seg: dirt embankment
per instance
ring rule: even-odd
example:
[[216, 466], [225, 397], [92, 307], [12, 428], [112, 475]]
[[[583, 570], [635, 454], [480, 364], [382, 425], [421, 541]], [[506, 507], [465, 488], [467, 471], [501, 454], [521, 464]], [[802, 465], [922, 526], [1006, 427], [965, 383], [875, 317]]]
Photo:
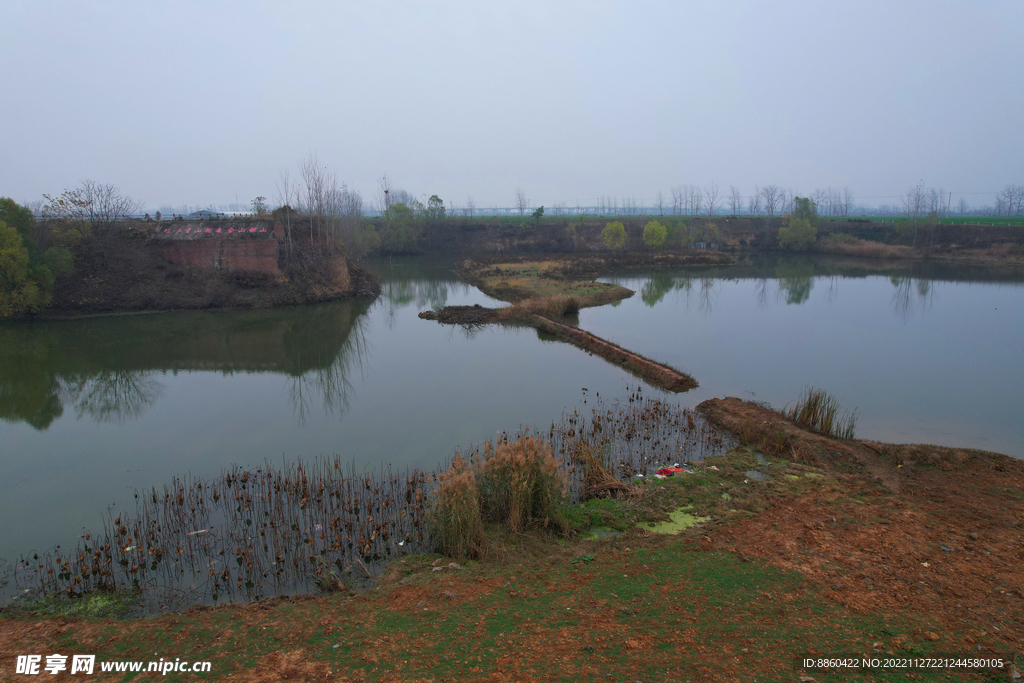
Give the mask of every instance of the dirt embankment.
[[937, 633], [925, 634], [929, 640], [952, 640], [963, 652], [996, 643], [1024, 653], [1024, 507], [1024, 462], [1008, 456], [970, 449], [838, 440], [802, 429], [771, 409], [735, 398], [706, 400], [699, 408], [712, 421], [728, 429], [751, 446], [802, 462], [813, 463], [834, 474], [839, 484], [807, 496], [779, 501], [761, 514], [725, 527], [708, 540], [708, 547], [738, 553], [743, 559], [756, 558], [803, 573], [819, 584], [831, 600], [860, 612], [921, 613], [938, 621]]
[[126, 231], [120, 228], [95, 233], [76, 250], [75, 271], [71, 276], [59, 279], [55, 284], [52, 303], [43, 317], [68, 317], [107, 313], [187, 309], [230, 308], [259, 308], [324, 301], [358, 295], [379, 293], [381, 285], [370, 275], [338, 254], [334, 270], [346, 269], [346, 277], [340, 280], [321, 269], [308, 267], [302, 258], [301, 247], [296, 247], [292, 263], [283, 263], [284, 277], [260, 273], [205, 270], [170, 263], [163, 257], [161, 241], [152, 239], [142, 230]]
[[[475, 258], [490, 257], [507, 261], [510, 254], [529, 255], [536, 259], [548, 254], [583, 259], [594, 258], [603, 260], [608, 267], [624, 267], [614, 262], [622, 256], [631, 260], [640, 257], [656, 260], [673, 257], [729, 257], [719, 252], [778, 251], [778, 230], [782, 225], [783, 217], [713, 216], [630, 216], [601, 218], [557, 217], [534, 222], [511, 223], [507, 220], [486, 218], [451, 220], [427, 229], [421, 250], [430, 253], [471, 255]], [[819, 241], [812, 250], [873, 258], [927, 260], [1011, 266], [1024, 266], [1024, 226], [943, 224], [931, 225], [922, 222], [916, 227], [906, 221], [882, 222], [865, 219], [822, 219], [818, 226]], [[669, 228], [669, 239], [659, 250], [652, 250], [643, 242], [643, 226], [654, 217]], [[603, 227], [613, 219], [622, 222], [627, 233], [623, 253], [609, 250], [601, 237]], [[835, 247], [828, 238], [838, 234], [847, 245]], [[712, 250], [691, 248], [703, 242]], [[887, 246], [907, 249], [880, 249]], [[631, 265], [645, 265], [637, 261]]]
[[[512, 303], [509, 307], [495, 309], [478, 306], [448, 306], [439, 311], [422, 311], [418, 317], [449, 324], [475, 325], [509, 321], [525, 324], [601, 357], [652, 384], [673, 392], [682, 392], [699, 386], [694, 378], [669, 366], [639, 355], [588, 332], [556, 321], [567, 313], [575, 313], [581, 308], [597, 306], [630, 297], [635, 293], [618, 285], [593, 281], [603, 268], [610, 267], [608, 259], [591, 257], [557, 258], [541, 260], [524, 258], [507, 260], [463, 261], [458, 270], [460, 277], [489, 295]], [[695, 259], [673, 255], [661, 255], [652, 261], [649, 254], [621, 254], [613, 264], [619, 268], [627, 264], [649, 266], [655, 262], [670, 265], [718, 262], [724, 255], [704, 254]]]
[[676, 393], [687, 391], [699, 386], [696, 380], [689, 375], [667, 365], [650, 359], [630, 351], [586, 331], [559, 323], [538, 315], [535, 322], [536, 328], [570, 343], [588, 352], [593, 353], [626, 370], [652, 384]]

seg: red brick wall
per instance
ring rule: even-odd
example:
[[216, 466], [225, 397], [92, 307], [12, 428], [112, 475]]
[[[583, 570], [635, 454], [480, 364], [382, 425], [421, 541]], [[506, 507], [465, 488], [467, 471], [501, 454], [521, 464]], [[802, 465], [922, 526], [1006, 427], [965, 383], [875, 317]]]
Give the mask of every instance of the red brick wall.
[[168, 240], [161, 245], [164, 258], [173, 263], [200, 269], [255, 272], [279, 275], [278, 263], [278, 242], [274, 239], [207, 239], [192, 240]]

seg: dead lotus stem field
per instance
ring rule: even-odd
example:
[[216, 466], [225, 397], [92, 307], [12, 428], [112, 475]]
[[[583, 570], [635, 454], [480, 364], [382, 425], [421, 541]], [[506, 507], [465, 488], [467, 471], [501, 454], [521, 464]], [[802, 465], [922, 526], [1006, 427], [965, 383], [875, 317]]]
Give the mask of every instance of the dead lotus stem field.
[[[396, 557], [435, 548], [426, 524], [430, 495], [447, 462], [436, 472], [413, 470], [397, 473], [388, 468], [357, 474], [335, 457], [277, 467], [268, 464], [258, 469], [232, 468], [211, 481], [187, 475], [159, 489], [136, 492], [136, 514], [107, 517], [98, 533], [84, 533], [76, 548], [23, 555], [14, 565], [12, 588], [75, 596], [98, 590], [130, 589], [184, 595], [193, 602], [246, 601], [268, 596], [362, 584], [380, 574], [385, 564]], [[599, 398], [583, 400], [593, 405], [589, 415], [576, 410], [551, 425], [547, 437], [566, 477], [569, 501], [587, 496], [586, 468], [573, 468], [574, 456], [584, 447], [599, 459], [608, 476], [624, 480], [674, 461], [699, 460], [729, 450], [734, 440], [693, 411], [644, 397], [638, 387], [625, 402], [605, 406]], [[507, 443], [532, 430], [522, 429], [513, 434], [501, 433], [495, 443]], [[483, 445], [461, 454], [468, 460], [482, 452]]]

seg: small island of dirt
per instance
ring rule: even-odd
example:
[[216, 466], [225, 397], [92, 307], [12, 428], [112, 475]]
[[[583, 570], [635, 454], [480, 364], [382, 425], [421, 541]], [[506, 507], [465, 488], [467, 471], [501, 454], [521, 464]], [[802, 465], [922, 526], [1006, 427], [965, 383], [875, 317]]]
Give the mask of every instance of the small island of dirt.
[[539, 260], [528, 258], [480, 261], [467, 260], [460, 264], [457, 273], [462, 279], [490, 296], [511, 303], [509, 307], [491, 308], [479, 306], [449, 306], [437, 311], [423, 311], [418, 317], [449, 324], [477, 325], [504, 322], [516, 322], [532, 326], [542, 332], [604, 358], [652, 384], [672, 392], [683, 392], [698, 386], [697, 381], [686, 373], [628, 350], [586, 331], [560, 321], [564, 316], [574, 314], [582, 308], [599, 306], [631, 297], [635, 292], [618, 285], [594, 281], [601, 271], [613, 267], [650, 266], [710, 265], [734, 262], [732, 257], [714, 252], [689, 255], [637, 253], [631, 254], [569, 256]]

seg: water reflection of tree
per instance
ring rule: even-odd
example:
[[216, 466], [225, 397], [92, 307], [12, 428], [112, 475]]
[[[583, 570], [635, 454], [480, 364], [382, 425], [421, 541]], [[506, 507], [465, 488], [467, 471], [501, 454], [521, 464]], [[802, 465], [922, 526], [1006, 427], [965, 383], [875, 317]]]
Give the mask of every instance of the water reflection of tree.
[[163, 394], [163, 385], [149, 372], [126, 370], [105, 370], [95, 375], [74, 378], [63, 382], [62, 397], [64, 403], [71, 403], [74, 407], [78, 417], [88, 416], [99, 422], [122, 422], [137, 418]]
[[787, 304], [794, 305], [800, 305], [808, 300], [814, 284], [814, 271], [812, 263], [780, 263], [776, 268], [776, 274], [778, 278], [778, 287], [779, 295], [785, 298]]
[[412, 280], [404, 281], [390, 281], [385, 284], [383, 290], [385, 296], [393, 308], [400, 308], [413, 303], [418, 309], [426, 309], [437, 310], [445, 306], [449, 297], [448, 283], [437, 280], [428, 281]]
[[921, 311], [927, 310], [931, 305], [934, 299], [934, 292], [931, 280], [907, 277], [894, 277], [889, 278], [895, 289], [893, 296], [893, 307], [896, 314], [904, 323], [908, 322], [913, 315], [916, 307], [920, 306]]
[[365, 317], [371, 303], [359, 300], [285, 309], [112, 318], [58, 323], [12, 324], [0, 326], [0, 420], [25, 423], [44, 431], [70, 407], [79, 416], [103, 422], [121, 422], [137, 418], [158, 401], [164, 391], [154, 371], [275, 373], [301, 379], [294, 388], [297, 411], [302, 420], [313, 400], [321, 401], [326, 411], [337, 414], [347, 408], [354, 372], [361, 372], [367, 356]]
[[353, 320], [345, 338], [332, 362], [325, 366], [319, 366], [300, 375], [289, 377], [287, 393], [298, 423], [304, 425], [315, 401], [321, 401], [324, 414], [341, 416], [348, 410], [353, 390], [351, 379], [358, 372], [360, 379], [365, 378], [365, 371], [369, 358], [366, 316], [357, 316]]
[[641, 299], [647, 306], [652, 307], [661, 302], [666, 294], [676, 288], [679, 284], [680, 278], [669, 273], [656, 273], [645, 282], [641, 288]]
[[652, 307], [661, 302], [669, 292], [681, 292], [684, 296], [688, 308], [695, 294], [697, 298], [698, 309], [706, 313], [711, 313], [717, 298], [719, 279], [714, 277], [701, 277], [697, 278], [688, 273], [682, 274], [658, 273], [647, 280], [641, 287], [641, 299], [647, 306]]

